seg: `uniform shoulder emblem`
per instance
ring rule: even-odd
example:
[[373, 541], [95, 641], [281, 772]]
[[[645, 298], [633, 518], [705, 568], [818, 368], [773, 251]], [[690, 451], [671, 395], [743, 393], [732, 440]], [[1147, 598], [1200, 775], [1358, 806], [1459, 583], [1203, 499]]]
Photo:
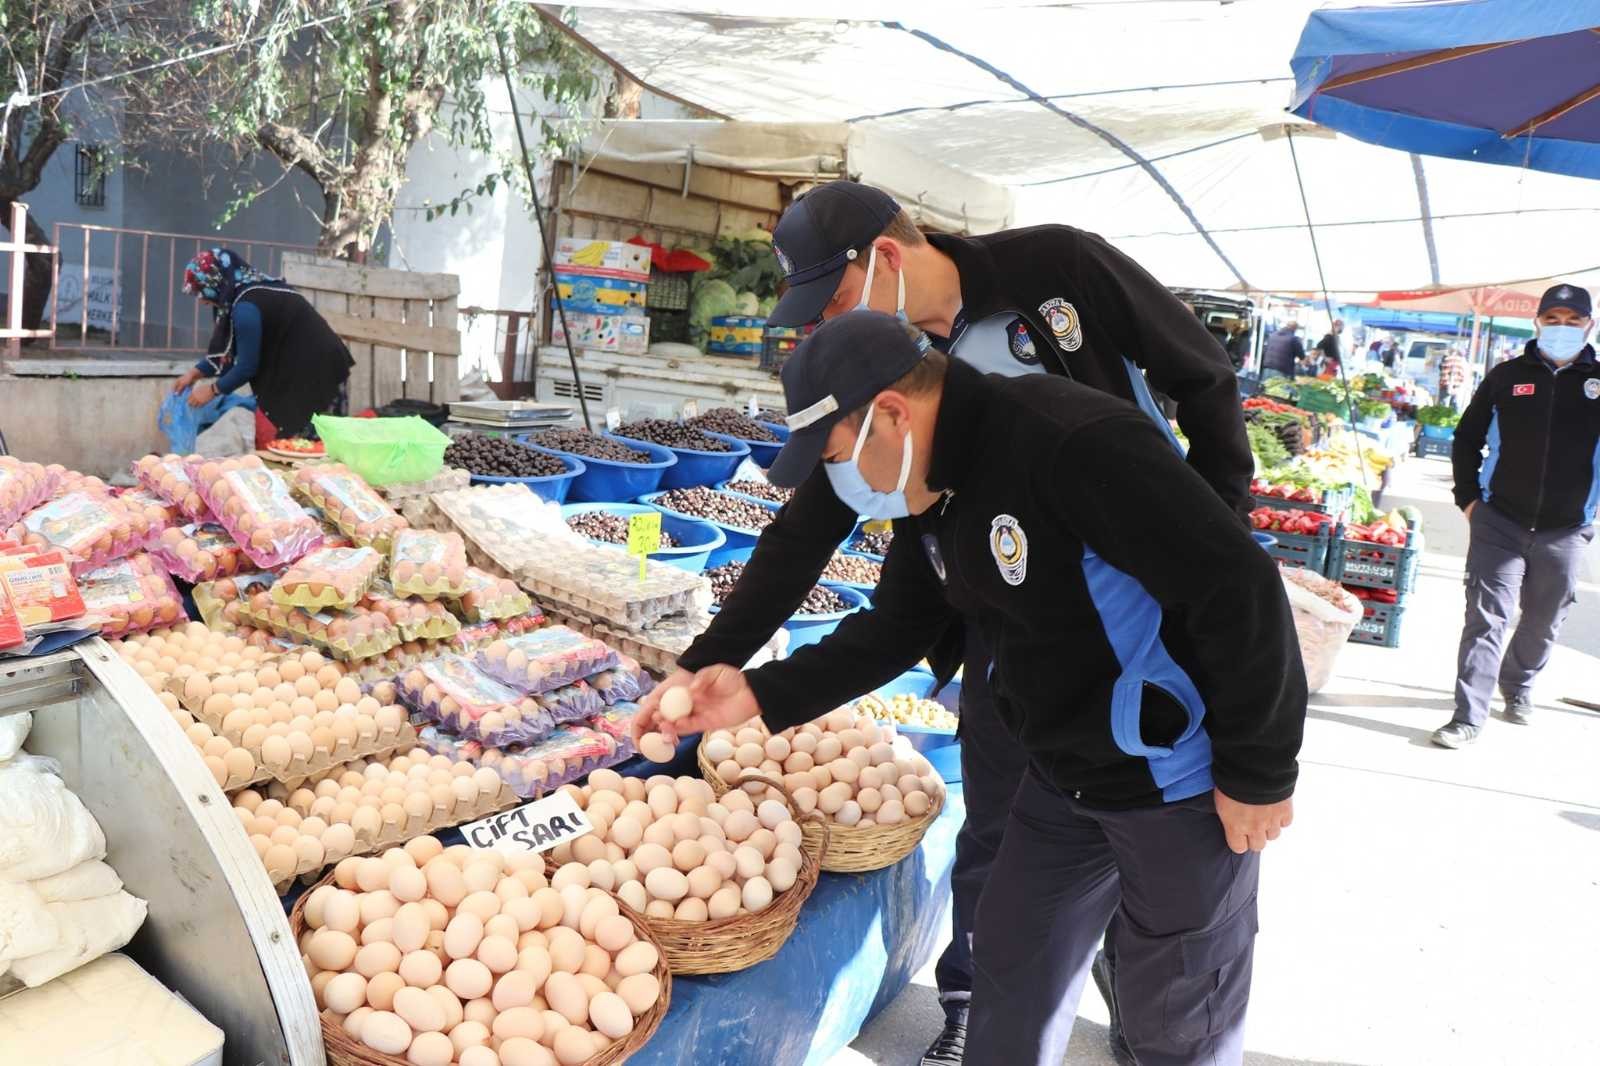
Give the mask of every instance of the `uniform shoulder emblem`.
[[1020, 318], [1015, 318], [1006, 328], [1010, 353], [1019, 362], [1030, 366], [1039, 364], [1040, 358], [1026, 323]]
[[1600, 378], [1589, 378], [1584, 385], [1584, 393], [1587, 398], [1593, 400], [1600, 399]]
[[1083, 338], [1079, 314], [1074, 306], [1064, 298], [1057, 297], [1048, 300], [1040, 305], [1039, 312], [1063, 351], [1070, 352], [1076, 351], [1081, 347]]
[[990, 548], [1002, 578], [1010, 585], [1019, 586], [1025, 581], [1027, 573], [1028, 551], [1027, 537], [1016, 518], [1007, 514], [1001, 514], [994, 517], [991, 523]]

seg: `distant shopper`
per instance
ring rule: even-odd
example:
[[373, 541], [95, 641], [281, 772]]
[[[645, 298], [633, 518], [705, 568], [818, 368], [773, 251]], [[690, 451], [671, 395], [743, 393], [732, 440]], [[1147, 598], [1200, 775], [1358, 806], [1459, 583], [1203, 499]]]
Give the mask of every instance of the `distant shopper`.
[[1458, 349], [1452, 348], [1441, 358], [1439, 381], [1439, 403], [1460, 410], [1466, 393], [1467, 372], [1467, 362]]
[[1269, 337], [1264, 350], [1261, 376], [1264, 381], [1274, 377], [1293, 378], [1305, 357], [1305, 348], [1297, 334], [1299, 327], [1297, 321], [1291, 318]]
[[[1465, 510], [1471, 532], [1466, 567], [1466, 617], [1459, 648], [1454, 719], [1432, 734], [1435, 744], [1456, 749], [1477, 739], [1487, 719], [1492, 690], [1498, 680], [1508, 723], [1527, 724], [1533, 709], [1531, 685], [1548, 660], [1575, 595], [1581, 559], [1595, 535], [1593, 526], [1600, 497], [1600, 365], [1586, 340], [1592, 324], [1591, 293], [1575, 285], [1560, 284], [1545, 291], [1537, 313], [1537, 334], [1520, 356], [1494, 368], [1473, 397], [1456, 430], [1453, 452], [1456, 503]], [[1507, 648], [1504, 635], [1520, 604], [1521, 618]]]
[[347, 382], [354, 361], [345, 343], [303, 296], [282, 278], [270, 277], [255, 270], [234, 251], [221, 247], [203, 251], [185, 266], [183, 289], [214, 309], [215, 326], [207, 355], [175, 382], [174, 393], [193, 386], [187, 402], [202, 407], [219, 393], [230, 393], [248, 383], [256, 398], [259, 411], [280, 438], [310, 435], [312, 416], [318, 413], [345, 414], [348, 405]]
[[1339, 376], [1342, 362], [1340, 339], [1344, 325], [1343, 320], [1335, 319], [1332, 324], [1330, 332], [1320, 340], [1315, 349], [1319, 354], [1317, 373], [1322, 376]]
[[1399, 363], [1399, 347], [1397, 342], [1391, 337], [1383, 348], [1381, 360], [1386, 370], [1394, 371]]

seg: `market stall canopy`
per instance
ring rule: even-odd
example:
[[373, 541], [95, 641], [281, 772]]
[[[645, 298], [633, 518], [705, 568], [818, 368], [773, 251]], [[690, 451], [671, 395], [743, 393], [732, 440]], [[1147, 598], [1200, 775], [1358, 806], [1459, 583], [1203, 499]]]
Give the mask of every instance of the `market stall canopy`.
[[645, 164], [699, 165], [786, 178], [800, 183], [831, 180], [846, 173], [893, 194], [920, 223], [950, 232], [983, 234], [1011, 224], [1013, 208], [1012, 193], [1002, 185], [911, 150], [898, 140], [842, 122], [821, 123], [694, 120], [613, 120], [600, 123], [584, 140], [579, 153], [585, 158]]
[[1298, 114], [1368, 142], [1409, 151], [1594, 178], [1600, 176], [1600, 14], [1591, 0], [1464, 0], [1460, 2], [1403, 7], [1320, 10], [1311, 15], [1290, 63], [1296, 76], [1293, 110]]
[[[1592, 183], [1556, 174], [1416, 156], [1334, 135], [1284, 111], [1294, 88], [1288, 61], [1314, 4], [1308, 0], [1243, 0], [1227, 5], [1189, 2], [1034, 4], [1006, 0], [822, 3], [774, 17], [772, 4], [744, 0], [580, 0], [576, 33], [646, 84], [728, 118], [757, 123], [844, 123], [903, 153], [1013, 190], [1013, 223], [1066, 222], [1104, 235], [1169, 285], [1199, 289], [1315, 291], [1322, 285], [1306, 230], [1306, 211], [1316, 225], [1327, 286], [1342, 293], [1467, 286], [1580, 271], [1600, 264], [1592, 223], [1600, 206]], [[849, 168], [855, 172], [863, 157], [851, 148]], [[774, 159], [811, 154], [782, 151]]]

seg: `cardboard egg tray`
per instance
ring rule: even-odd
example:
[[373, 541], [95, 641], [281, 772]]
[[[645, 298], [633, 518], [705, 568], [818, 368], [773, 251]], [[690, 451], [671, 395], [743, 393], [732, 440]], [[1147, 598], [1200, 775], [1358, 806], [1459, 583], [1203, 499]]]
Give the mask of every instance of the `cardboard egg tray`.
[[556, 539], [587, 546], [587, 542], [572, 533], [561, 516], [559, 505], [543, 500], [523, 484], [502, 484], [437, 493], [430, 497], [472, 548], [487, 556], [504, 575], [515, 578], [525, 566], [538, 561]]
[[[388, 617], [398, 629], [403, 641], [446, 640], [461, 631], [461, 621], [440, 603], [402, 597], [384, 581], [376, 580], [361, 601], [363, 607]], [[424, 609], [421, 618], [417, 616], [417, 607]]]
[[[390, 549], [389, 580], [399, 594], [431, 601], [445, 597], [458, 598], [468, 593], [465, 570], [467, 563], [465, 543], [458, 533], [408, 529], [396, 532]], [[419, 571], [429, 564], [439, 567], [440, 575], [431, 582], [423, 579]], [[401, 580], [401, 569], [407, 570], [406, 580]]]
[[467, 590], [463, 595], [451, 601], [452, 610], [467, 622], [476, 623], [513, 618], [537, 611], [532, 599], [510, 579], [474, 565], [467, 570]]
[[447, 467], [431, 478], [422, 481], [398, 482], [378, 487], [377, 491], [392, 503], [396, 503], [420, 497], [425, 497], [437, 492], [444, 492], [467, 488], [470, 484], [471, 474], [466, 470]]
[[315, 751], [310, 759], [292, 758], [288, 766], [280, 770], [271, 770], [261, 765], [259, 752], [250, 752], [257, 760], [259, 769], [256, 775], [242, 785], [229, 787], [224, 791], [233, 792], [240, 788], [276, 781], [295, 788], [307, 780], [362, 758], [385, 758], [407, 753], [417, 745], [417, 738], [415, 728], [406, 720], [398, 730], [386, 734], [382, 731], [370, 741], [358, 741], [352, 745], [341, 744], [332, 752]]
[[[357, 834], [356, 845], [348, 854], [354, 856], [377, 854], [417, 837], [486, 817], [525, 802], [506, 784], [499, 793], [486, 797], [481, 794], [475, 801], [458, 801], [447, 810], [436, 807], [430, 817], [407, 817], [403, 823], [386, 823], [375, 837]], [[275, 883], [276, 890], [282, 895], [296, 879], [311, 884], [330, 863], [325, 862], [317, 865], [303, 864], [288, 879]]]
[[519, 575], [519, 583], [544, 602], [558, 602], [571, 612], [634, 629], [645, 629], [664, 619], [701, 613], [712, 603], [710, 582], [703, 576], [646, 558], [642, 578], [638, 559], [585, 541], [563, 541], [535, 536], [525, 538], [540, 549]]
[[384, 556], [371, 547], [344, 548], [324, 546], [309, 553], [290, 566], [273, 584], [269, 592], [273, 602], [283, 606], [299, 607], [309, 611], [324, 609], [348, 609], [362, 600], [383, 569]]
[[[264, 628], [291, 642], [308, 644], [341, 661], [355, 662], [385, 653], [402, 642], [397, 628], [384, 616], [377, 616], [381, 621], [379, 628], [358, 642], [328, 638], [326, 629], [336, 620], [336, 616], [325, 612], [310, 613], [300, 608], [285, 608], [270, 600], [270, 593], [257, 592], [246, 602], [242, 602], [239, 611], [240, 619], [260, 628]], [[368, 615], [377, 613], [368, 611], [358, 605], [340, 614], [345, 615]]]
[[[677, 668], [677, 660], [710, 624], [710, 614], [701, 613], [665, 620], [645, 630], [635, 630], [565, 612], [553, 606], [549, 612], [552, 620], [604, 641], [642, 666], [659, 674], [669, 673]], [[787, 650], [787, 631], [779, 628], [747, 665], [748, 669], [784, 656]]]

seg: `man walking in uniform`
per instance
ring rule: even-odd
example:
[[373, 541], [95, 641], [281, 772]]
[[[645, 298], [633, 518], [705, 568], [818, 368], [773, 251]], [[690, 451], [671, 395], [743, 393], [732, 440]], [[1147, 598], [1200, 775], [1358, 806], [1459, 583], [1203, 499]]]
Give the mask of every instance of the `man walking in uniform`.
[[[1037, 226], [969, 238], [923, 234], [890, 195], [852, 181], [821, 184], [790, 206], [774, 230], [774, 248], [789, 285], [768, 323], [798, 326], [865, 307], [892, 313], [926, 333], [930, 345], [987, 374], [1064, 376], [1137, 404], [1165, 434], [1168, 426], [1150, 393], [1152, 387], [1177, 403], [1177, 420], [1191, 444], [1186, 461], [1236, 515], [1247, 512], [1253, 462], [1240, 413], [1236, 379], [1226, 355], [1191, 310], [1138, 265], [1094, 235], [1066, 226]], [[924, 1066], [957, 1066], [962, 1060], [973, 979], [971, 944], [978, 903], [1027, 763], [1027, 755], [1001, 722], [986, 680], [990, 663], [982, 632], [955, 621], [926, 652], [935, 667], [964, 665], [959, 718], [966, 820], [959, 836], [952, 880], [954, 934], [935, 971], [947, 1024], [922, 1060]], [[679, 660], [679, 669], [641, 703], [641, 718], [649, 718], [666, 689], [691, 682], [694, 672], [717, 663], [741, 666], [797, 608], [859, 516], [892, 518], [896, 502], [840, 475], [839, 464], [819, 464], [762, 536], [738, 583], [707, 630]], [[1116, 1020], [1114, 958], [1097, 958], [1093, 976], [1112, 1010], [1112, 1045], [1126, 1055]]]
[[[1453, 449], [1455, 500], [1467, 516], [1471, 532], [1466, 567], [1466, 617], [1460, 643], [1453, 719], [1433, 734], [1435, 744], [1456, 749], [1476, 740], [1486, 723], [1496, 682], [1504, 698], [1506, 722], [1527, 725], [1533, 712], [1532, 684], [1548, 661], [1565, 618], [1574, 600], [1583, 553], [1595, 537], [1594, 522], [1600, 502], [1600, 364], [1587, 340], [1592, 324], [1591, 294], [1577, 285], [1560, 284], [1544, 292], [1536, 317], [1537, 333], [1520, 356], [1494, 367], [1484, 379], [1456, 428]], [[1520, 602], [1521, 616], [1507, 648], [1505, 636]]]

